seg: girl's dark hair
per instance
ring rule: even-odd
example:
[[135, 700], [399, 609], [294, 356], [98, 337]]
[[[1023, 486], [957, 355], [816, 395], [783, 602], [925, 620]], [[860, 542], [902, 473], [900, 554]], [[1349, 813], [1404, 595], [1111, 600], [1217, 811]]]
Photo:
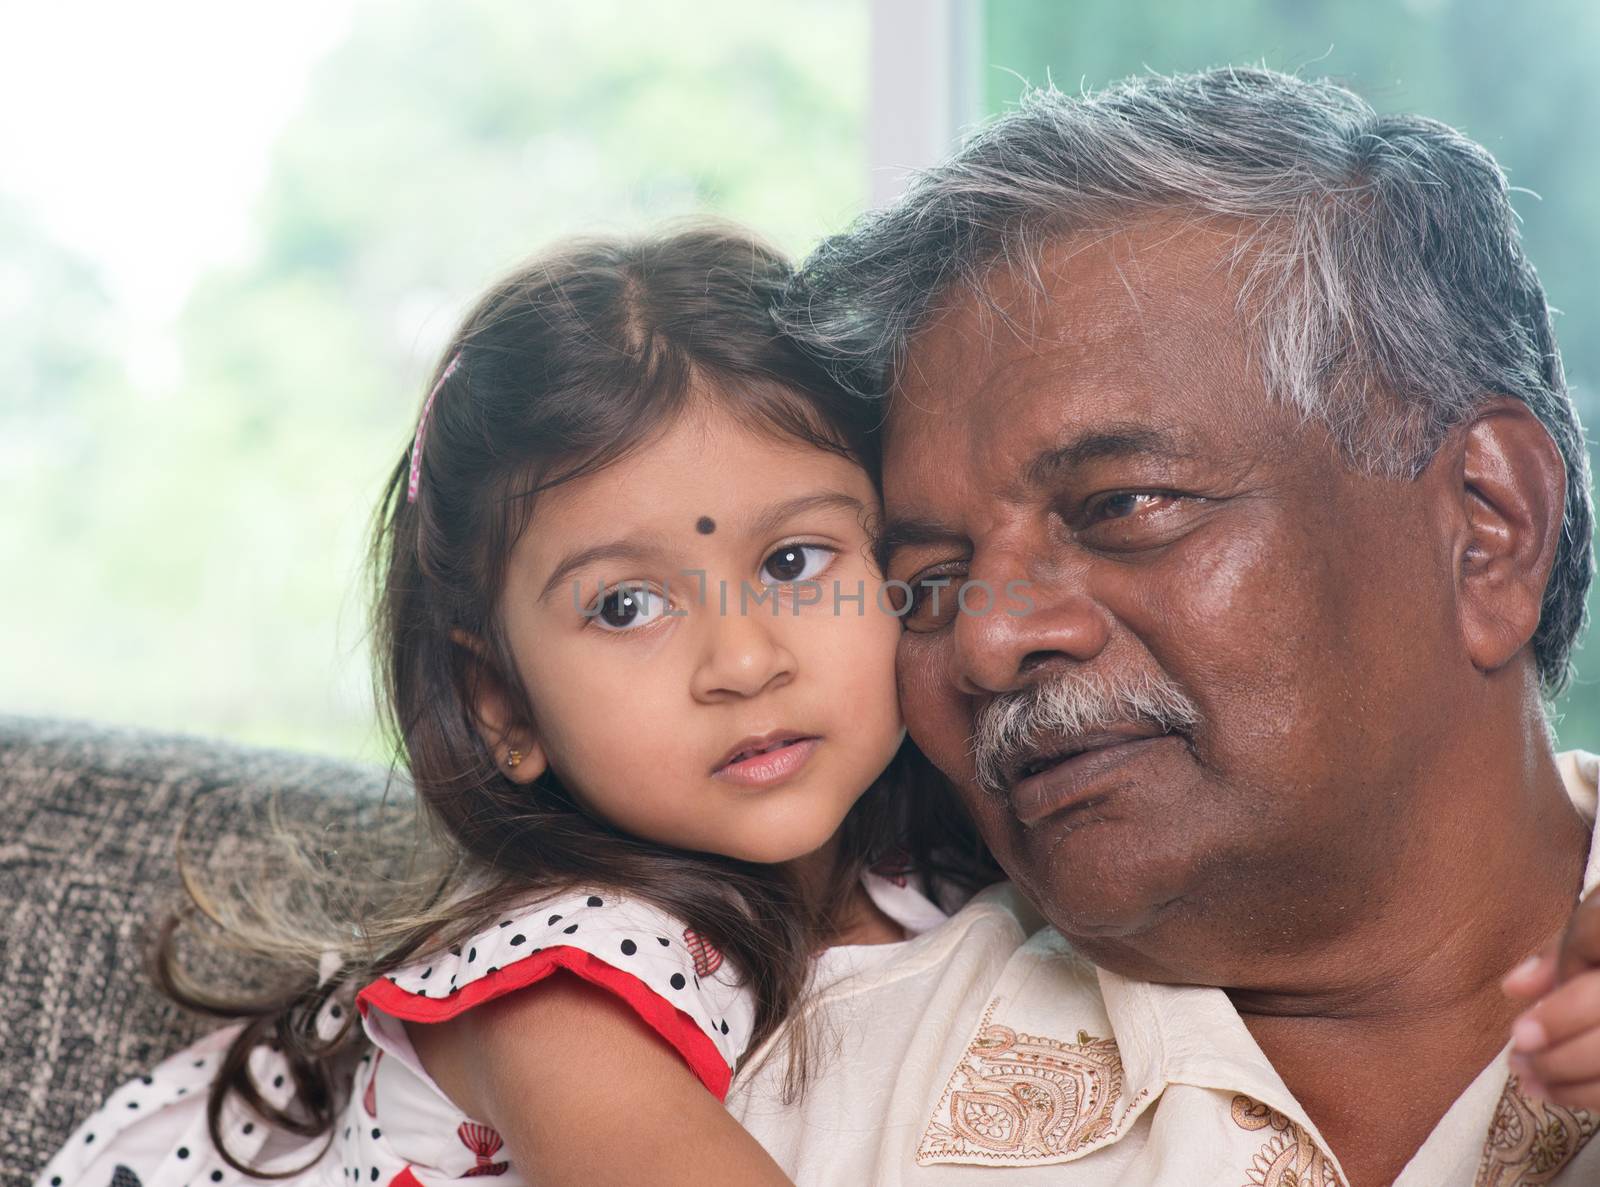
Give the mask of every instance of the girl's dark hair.
[[[807, 980], [810, 954], [835, 932], [840, 910], [863, 867], [895, 854], [921, 876], [928, 892], [970, 891], [1000, 877], [947, 786], [909, 744], [847, 816], [831, 900], [805, 902], [782, 868], [666, 848], [625, 834], [588, 811], [549, 773], [529, 787], [506, 779], [476, 727], [477, 692], [492, 680], [529, 721], [533, 709], [501, 625], [498, 606], [511, 548], [528, 526], [540, 490], [602, 469], [651, 440], [695, 400], [710, 400], [754, 428], [848, 456], [873, 473], [875, 407], [848, 393], [774, 324], [769, 313], [792, 273], [784, 257], [741, 230], [701, 224], [643, 239], [573, 241], [516, 269], [479, 299], [443, 352], [429, 388], [459, 352], [459, 365], [437, 393], [424, 436], [418, 498], [407, 502], [409, 451], [395, 463], [374, 520], [369, 553], [377, 698], [385, 727], [410, 773], [421, 830], [358, 838], [384, 874], [352, 875], [348, 842], [334, 868], [314, 868], [303, 844], [284, 834], [300, 873], [293, 894], [257, 872], [218, 895], [185, 870], [192, 903], [167, 921], [155, 953], [156, 980], [186, 1007], [244, 1021], [209, 1099], [212, 1137], [232, 1165], [218, 1121], [229, 1092], [271, 1121], [309, 1137], [330, 1131], [343, 1103], [349, 1060], [361, 1041], [351, 1008], [336, 1039], [317, 1038], [318, 1013], [410, 959], [459, 942], [532, 893], [578, 886], [612, 886], [670, 911], [722, 950], [747, 981], [757, 1004], [751, 1052], [793, 1013]], [[197, 913], [209, 921], [204, 938], [265, 960], [272, 989], [247, 996], [235, 981], [194, 977], [178, 957], [179, 937]], [[264, 1102], [247, 1072], [247, 1055], [261, 1043], [275, 1043], [289, 1059], [302, 1106], [288, 1113]], [[318, 959], [330, 949], [344, 960], [339, 972], [321, 981]], [[804, 1057], [791, 1063], [790, 1093], [804, 1084]], [[483, 646], [480, 652], [452, 639], [464, 630]]]

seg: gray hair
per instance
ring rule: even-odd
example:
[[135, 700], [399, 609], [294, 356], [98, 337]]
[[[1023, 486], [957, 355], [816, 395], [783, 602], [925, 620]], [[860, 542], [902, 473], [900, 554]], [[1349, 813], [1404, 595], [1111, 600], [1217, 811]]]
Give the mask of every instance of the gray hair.
[[1522, 248], [1505, 176], [1488, 151], [1445, 124], [1413, 115], [1382, 115], [1342, 86], [1258, 69], [1223, 68], [1196, 74], [1137, 78], [1080, 98], [1036, 88], [915, 183], [900, 201], [824, 241], [805, 264], [777, 316], [786, 329], [831, 363], [840, 379], [863, 395], [885, 392], [910, 336], [954, 294], [979, 294], [992, 267], [1003, 264], [1039, 286], [1039, 254], [1046, 241], [1077, 231], [1111, 229], [1142, 217], [1174, 212], [1244, 226], [1236, 259], [1249, 261], [1240, 310], [1251, 311], [1252, 349], [1271, 395], [1327, 426], [1351, 465], [1402, 479], [1420, 474], [1450, 431], [1494, 395], [1523, 401], [1553, 437], [1567, 466], [1564, 528], [1532, 646], [1546, 696], [1559, 694], [1570, 678], [1569, 655], [1585, 623], [1585, 596], [1592, 574], [1589, 472], [1583, 431], [1567, 389], [1543, 290]]

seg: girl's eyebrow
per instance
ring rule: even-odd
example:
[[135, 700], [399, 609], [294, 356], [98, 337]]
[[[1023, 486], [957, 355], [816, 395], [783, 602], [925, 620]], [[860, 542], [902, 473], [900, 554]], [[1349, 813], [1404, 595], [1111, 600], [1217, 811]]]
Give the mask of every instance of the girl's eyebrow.
[[[538, 596], [541, 602], [571, 573], [589, 565], [604, 561], [627, 561], [659, 564], [669, 559], [669, 550], [656, 539], [632, 537], [591, 546], [566, 555], [555, 567]], [[769, 534], [794, 516], [810, 511], [841, 509], [861, 514], [867, 509], [859, 498], [840, 491], [823, 491], [791, 498], [766, 508], [751, 519], [749, 531], [761, 535]]]
[[832, 510], [844, 510], [862, 513], [867, 509], [860, 499], [841, 491], [822, 491], [789, 499], [766, 508], [750, 521], [749, 531], [758, 535], [765, 535], [774, 531], [786, 521], [799, 514], [811, 511]]
[[632, 537], [596, 545], [568, 554], [558, 563], [538, 596], [538, 600], [543, 601], [559, 584], [569, 574], [589, 565], [604, 561], [660, 562], [667, 557], [667, 550], [654, 540]]

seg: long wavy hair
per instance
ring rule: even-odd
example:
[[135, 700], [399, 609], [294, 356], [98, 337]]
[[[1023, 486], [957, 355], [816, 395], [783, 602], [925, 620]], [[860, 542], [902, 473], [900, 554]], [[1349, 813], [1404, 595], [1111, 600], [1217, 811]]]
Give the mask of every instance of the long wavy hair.
[[[395, 463], [373, 521], [368, 554], [376, 695], [383, 727], [415, 791], [397, 820], [341, 838], [336, 862], [279, 823], [275, 858], [217, 884], [178, 853], [189, 901], [163, 921], [153, 955], [154, 980], [182, 1006], [243, 1023], [209, 1092], [210, 1135], [232, 1166], [253, 1173], [227, 1152], [220, 1117], [229, 1093], [276, 1125], [303, 1136], [330, 1135], [364, 1040], [349, 1003], [358, 989], [410, 960], [461, 942], [529, 895], [580, 886], [612, 887], [661, 906], [722, 949], [744, 978], [756, 1003], [752, 1052], [801, 1005], [812, 953], [837, 933], [844, 905], [863, 868], [895, 855], [936, 895], [969, 892], [1001, 877], [948, 786], [909, 744], [851, 810], [842, 827], [839, 864], [824, 902], [807, 901], [783, 868], [665, 847], [624, 833], [584, 808], [552, 772], [527, 787], [505, 777], [476, 727], [477, 690], [484, 679], [496, 680], [530, 721], [534, 699], [522, 684], [498, 613], [508, 556], [524, 530], [536, 530], [538, 492], [603, 469], [648, 441], [697, 399], [711, 399], [752, 428], [849, 457], [875, 477], [875, 406], [848, 392], [774, 324], [770, 311], [793, 274], [784, 256], [737, 228], [700, 224], [641, 239], [571, 241], [523, 265], [487, 290], [444, 348], [428, 388], [443, 377], [422, 440], [418, 497], [407, 501], [410, 449]], [[248, 1071], [248, 1056], [261, 1043], [276, 1046], [289, 1060], [298, 1104], [281, 1110], [263, 1100]], [[195, 945], [254, 958], [257, 980], [196, 972]], [[806, 1027], [791, 1027], [790, 1096], [804, 1089]], [[344, 1023], [332, 1038], [319, 1036], [317, 1020], [336, 1008]], [[484, 643], [479, 655], [452, 640], [458, 628]]]

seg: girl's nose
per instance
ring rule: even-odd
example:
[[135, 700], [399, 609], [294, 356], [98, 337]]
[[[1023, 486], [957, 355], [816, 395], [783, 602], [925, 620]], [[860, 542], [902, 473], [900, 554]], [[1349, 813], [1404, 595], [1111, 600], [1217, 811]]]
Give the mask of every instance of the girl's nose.
[[708, 702], [729, 698], [747, 698], [789, 682], [797, 672], [797, 659], [782, 640], [782, 619], [771, 614], [769, 607], [741, 608], [731, 604], [723, 611], [710, 599], [702, 611], [706, 619], [704, 647], [692, 678], [692, 691], [697, 700]]

